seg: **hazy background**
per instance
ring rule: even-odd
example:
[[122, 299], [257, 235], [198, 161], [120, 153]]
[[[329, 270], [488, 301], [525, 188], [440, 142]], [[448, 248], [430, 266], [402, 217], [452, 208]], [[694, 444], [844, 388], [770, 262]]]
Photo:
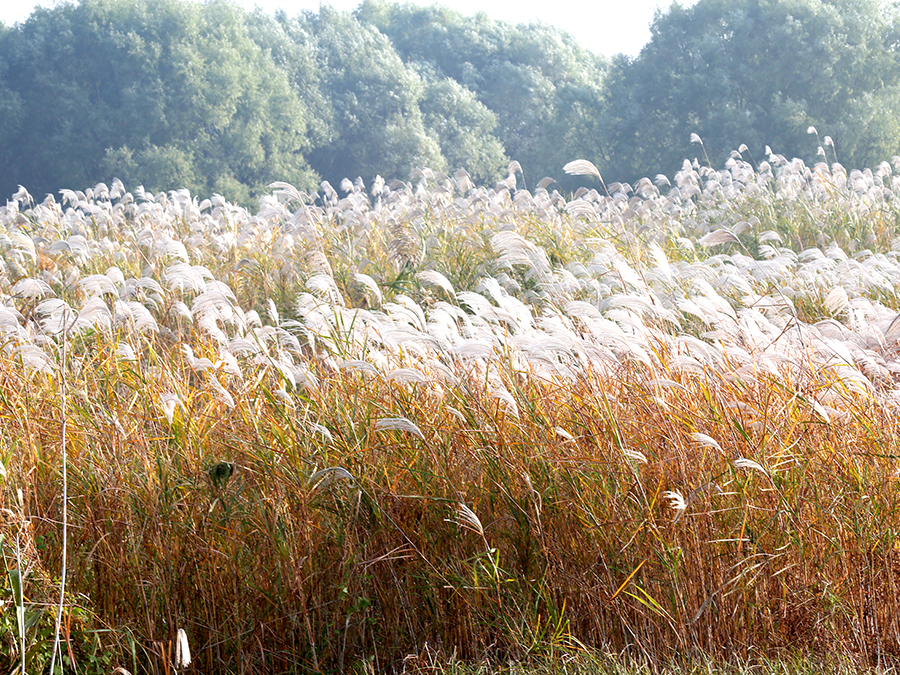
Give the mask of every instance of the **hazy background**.
[[[249, 205], [274, 181], [286, 181], [307, 191], [357, 178], [410, 180], [424, 167], [448, 174], [463, 168], [477, 184], [496, 185], [518, 166], [516, 185], [531, 188], [549, 178], [565, 193], [586, 185], [565, 175], [564, 166], [574, 159], [591, 160], [610, 184], [673, 175], [687, 165], [719, 167], [729, 160], [782, 165], [790, 158], [873, 168], [900, 155], [900, 4], [895, 0], [702, 0], [689, 4], [672, 3], [652, 14], [652, 36], [646, 41], [651, 0], [643, 0], [648, 16], [632, 26], [599, 4], [592, 14], [563, 11], [565, 3], [532, 10], [565, 19], [543, 24], [520, 2], [507, 11], [493, 3], [490, 16], [458, 1], [452, 6], [346, 0], [347, 6], [323, 5], [276, 14], [278, 0], [255, 13], [239, 3], [182, 0], [83, 0], [49, 7], [0, 30], [0, 193], [13, 194], [21, 184], [38, 195], [118, 180], [156, 192], [184, 187], [199, 195], [220, 194]], [[569, 36], [585, 25], [595, 28], [582, 42]], [[612, 30], [619, 43], [600, 39], [600, 28]], [[631, 21], [640, 15], [632, 2]]]
[[[449, 0], [435, 3], [422, 1], [412, 3], [419, 5], [441, 4], [463, 14], [473, 14], [482, 10], [494, 19], [515, 23], [545, 22], [568, 32], [585, 47], [599, 54], [610, 56], [619, 53], [635, 56], [650, 37], [649, 25], [657, 8], [666, 9], [672, 4], [671, 0], [602, 0], [586, 3], [581, 0], [558, 0], [551, 3], [544, 0], [494, 0], [488, 5], [480, 0]], [[237, 3], [251, 10], [255, 5], [270, 14], [282, 7], [291, 15], [305, 9], [317, 10], [322, 3], [315, 0], [300, 2], [286, 2], [282, 0], [242, 0]], [[36, 5], [53, 6], [52, 2], [25, 2], [0, 8], [0, 20], [8, 25], [26, 19]], [[352, 10], [358, 6], [358, 0], [336, 0], [328, 4], [339, 10]], [[679, 4], [689, 6], [694, 4], [694, 0], [682, 0]]]

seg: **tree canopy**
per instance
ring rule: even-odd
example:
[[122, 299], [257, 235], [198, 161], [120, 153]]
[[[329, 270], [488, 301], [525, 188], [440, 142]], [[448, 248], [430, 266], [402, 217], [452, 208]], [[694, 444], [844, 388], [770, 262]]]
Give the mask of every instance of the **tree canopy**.
[[[699, 134], [715, 162], [745, 143], [753, 156], [762, 159], [766, 145], [782, 155], [813, 159], [819, 154], [818, 145], [828, 134], [840, 161], [863, 166], [889, 158], [900, 150], [900, 132], [896, 115], [900, 77], [900, 22], [896, 3], [873, 0], [701, 0], [689, 8], [674, 4], [668, 12], [656, 14], [650, 41], [635, 59], [619, 59], [606, 85], [610, 143], [605, 166], [633, 177], [653, 166], [658, 171], [674, 169], [685, 158], [702, 153], [690, 144], [691, 133]], [[807, 133], [811, 125], [823, 134], [821, 139]], [[835, 160], [830, 148], [827, 159]]]
[[306, 106], [284, 71], [248, 35], [245, 12], [224, 1], [204, 4], [174, 0], [87, 0], [76, 5], [65, 4], [49, 9], [37, 9], [26, 22], [3, 35], [0, 52], [5, 69], [0, 96], [10, 90], [15, 94], [9, 103], [22, 112], [0, 128], [4, 153], [16, 159], [4, 171], [4, 188], [19, 182], [43, 193], [69, 185], [84, 185], [115, 176], [156, 188], [183, 186], [199, 192], [220, 192], [239, 200], [276, 179], [308, 184], [315, 178], [303, 156], [309, 145], [306, 130]]
[[[465, 168], [474, 180], [488, 183], [503, 177], [511, 159], [520, 162], [528, 188], [549, 175], [568, 188], [576, 184], [563, 176], [562, 165], [575, 158], [592, 160], [609, 180], [628, 180], [678, 169], [684, 157], [704, 156], [716, 164], [745, 143], [750, 160], [764, 159], [765, 149], [814, 161], [822, 154], [852, 166], [872, 165], [900, 152], [900, 11], [896, 0], [700, 0], [690, 8], [676, 4], [654, 17], [651, 40], [637, 57], [601, 57], [581, 48], [567, 33], [542, 25], [511, 25], [480, 14], [465, 16], [440, 6], [425, 7], [366, 0], [351, 14], [326, 7], [294, 16], [245, 11], [228, 0], [83, 0], [35, 10], [25, 22], [0, 29], [0, 189], [10, 195], [20, 183], [37, 195], [118, 178], [154, 191], [183, 187], [248, 203], [275, 180], [312, 190], [324, 179], [338, 185], [343, 178], [408, 178], [418, 167], [450, 172]], [[692, 133], [702, 137], [703, 149], [691, 143]]]
[[558, 177], [565, 162], [586, 152], [594, 154], [591, 119], [601, 110], [606, 60], [583, 49], [565, 32], [542, 25], [514, 25], [492, 20], [484, 14], [466, 17], [441, 6], [421, 7], [409, 4], [389, 4], [379, 0], [365, 0], [356, 13], [361, 21], [373, 25], [390, 38], [392, 44], [403, 59], [451, 79], [473, 94], [475, 98], [496, 115], [498, 123], [495, 133], [509, 157], [518, 161], [535, 183], [545, 175]]

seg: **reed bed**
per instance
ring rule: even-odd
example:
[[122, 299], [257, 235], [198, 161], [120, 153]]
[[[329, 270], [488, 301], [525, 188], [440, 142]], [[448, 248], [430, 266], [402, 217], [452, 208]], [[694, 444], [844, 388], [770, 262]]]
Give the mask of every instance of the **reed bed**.
[[[245, 673], [431, 671], [450, 663], [558, 662], [578, 653], [613, 653], [651, 668], [709, 658], [742, 663], [778, 654], [838, 657], [861, 667], [893, 666], [900, 655], [900, 486], [898, 480], [900, 217], [891, 165], [849, 173], [838, 164], [809, 166], [774, 155], [755, 168], [736, 155], [721, 171], [688, 163], [677, 176], [557, 194], [548, 180], [526, 191], [515, 174], [492, 189], [424, 170], [410, 182], [350, 183], [309, 196], [279, 182], [252, 213], [217, 196], [202, 201], [181, 190], [155, 196], [114, 183], [37, 202], [23, 189], [1, 210], [0, 445], [4, 578], [0, 638], [12, 670], [26, 651], [29, 672], [48, 666], [62, 555], [62, 420], [67, 420], [68, 554], [62, 661], [72, 672], [181, 671]], [[175, 651], [180, 630], [190, 643], [191, 666]], [[568, 168], [595, 174], [585, 162]]]

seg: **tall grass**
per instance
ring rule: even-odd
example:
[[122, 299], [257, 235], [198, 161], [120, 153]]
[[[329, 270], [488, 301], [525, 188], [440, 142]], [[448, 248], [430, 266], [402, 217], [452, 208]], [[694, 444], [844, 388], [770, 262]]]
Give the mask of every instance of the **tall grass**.
[[[0, 409], [6, 611], [13, 607], [13, 579], [24, 578], [28, 656], [38, 669], [47, 663], [49, 612], [62, 557], [61, 388], [65, 382], [69, 532], [62, 662], [94, 671], [175, 669], [178, 630], [184, 630], [198, 672], [258, 672], [428, 670], [436, 663], [558, 659], [581, 650], [611, 651], [647, 665], [714, 656], [743, 662], [779, 652], [839, 656], [857, 664], [894, 665], [900, 650], [897, 598], [900, 521], [898, 477], [898, 214], [891, 165], [860, 173], [773, 156], [756, 170], [737, 157], [720, 171], [688, 165], [670, 180], [581, 191], [569, 200], [547, 189], [473, 188], [466, 179], [423, 172], [419, 182], [307, 195], [277, 183], [255, 213], [179, 191], [154, 196], [103, 185], [35, 205], [23, 189], [0, 213], [2, 234]], [[16, 624], [3, 619], [0, 630], [12, 670], [21, 659]], [[62, 338], [68, 309], [76, 316], [74, 331]]]

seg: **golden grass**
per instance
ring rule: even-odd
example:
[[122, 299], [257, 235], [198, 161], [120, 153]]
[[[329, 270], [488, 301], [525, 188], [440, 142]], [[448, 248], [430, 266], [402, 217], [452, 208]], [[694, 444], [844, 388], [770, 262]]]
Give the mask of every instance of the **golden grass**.
[[[852, 191], [774, 189], [755, 172], [742, 191], [647, 197], [584, 195], [575, 208], [544, 192], [527, 197], [484, 190], [453, 196], [453, 185], [386, 192], [380, 212], [365, 197], [318, 207], [271, 199], [257, 217], [221, 204], [204, 211], [172, 195], [116, 211], [113, 203], [88, 199], [70, 213], [34, 207], [25, 218], [6, 212], [7, 304], [22, 315], [4, 328], [6, 356], [0, 362], [0, 461], [4, 465], [2, 547], [8, 570], [28, 568], [25, 603], [34, 608], [51, 601], [60, 564], [61, 416], [59, 338], [45, 320], [55, 307], [13, 293], [11, 256], [84, 316], [103, 314], [90, 300], [99, 297], [111, 316], [71, 334], [68, 397], [69, 562], [66, 657], [84, 667], [150, 669], [173, 659], [176, 631], [185, 629], [197, 672], [256, 672], [430, 670], [439, 662], [550, 659], [583, 651], [610, 651], [649, 665], [712, 657], [740, 662], [783, 653], [837, 655], [862, 665], [893, 665], [900, 654], [900, 525], [895, 353], [891, 323], [899, 280], [890, 235], [893, 203]], [[788, 255], [818, 245], [812, 236], [854, 247], [848, 221], [870, 231], [871, 256], [826, 255], [819, 269]], [[701, 253], [701, 236], [754, 216], [758, 221], [723, 258]], [[208, 278], [192, 291], [167, 241], [185, 242], [189, 260], [235, 291], [233, 298]], [[823, 297], [843, 278], [851, 303], [838, 328], [813, 323], [829, 316]], [[94, 292], [77, 281], [116, 265], [123, 274], [115, 292]], [[754, 251], [764, 231], [781, 232], [783, 260]], [[840, 225], [806, 234], [797, 203]], [[126, 300], [146, 305], [158, 329], [137, 329]], [[47, 654], [39, 620], [29, 634], [34, 664]], [[376, 279], [384, 299], [353, 285], [359, 272]], [[425, 270], [442, 271], [455, 292], [442, 288]], [[12, 645], [16, 624], [5, 622], [1, 639]], [[77, 231], [97, 248], [79, 253]], [[725, 279], [742, 274], [751, 294]], [[456, 311], [455, 328], [435, 327]], [[128, 281], [155, 280], [159, 291]], [[784, 309], [788, 288], [797, 311]]]

